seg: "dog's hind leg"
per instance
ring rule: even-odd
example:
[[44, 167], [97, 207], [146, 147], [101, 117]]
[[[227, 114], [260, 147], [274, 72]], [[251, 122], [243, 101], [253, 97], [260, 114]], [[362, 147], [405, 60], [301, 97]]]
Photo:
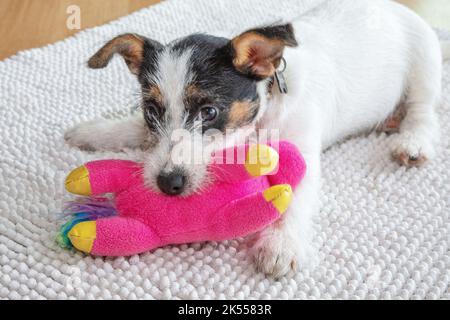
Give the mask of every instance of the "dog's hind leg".
[[439, 43], [432, 38], [436, 36], [433, 34], [426, 38], [421, 44], [424, 48], [419, 49], [415, 57], [408, 79], [404, 104], [405, 106], [405, 112], [404, 119], [401, 121], [398, 135], [393, 137], [392, 154], [394, 158], [401, 164], [407, 166], [419, 166], [435, 155], [435, 145], [438, 141], [439, 137], [439, 126], [435, 110], [436, 105], [439, 103], [441, 90], [441, 82], [442, 62]]

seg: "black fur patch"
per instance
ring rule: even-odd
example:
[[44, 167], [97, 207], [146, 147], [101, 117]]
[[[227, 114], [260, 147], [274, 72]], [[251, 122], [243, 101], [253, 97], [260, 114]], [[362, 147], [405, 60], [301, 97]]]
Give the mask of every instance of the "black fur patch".
[[147, 81], [146, 76], [150, 74], [154, 74], [156, 70], [157, 57], [164, 48], [162, 44], [157, 41], [145, 38], [144, 47], [144, 54], [140, 72], [138, 77], [141, 84]]

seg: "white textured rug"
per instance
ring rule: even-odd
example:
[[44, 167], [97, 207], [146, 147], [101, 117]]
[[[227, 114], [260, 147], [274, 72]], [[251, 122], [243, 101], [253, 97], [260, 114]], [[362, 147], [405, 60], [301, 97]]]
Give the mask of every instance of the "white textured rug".
[[[64, 145], [63, 133], [69, 127], [79, 122], [101, 116], [116, 116], [128, 113], [137, 84], [120, 59], [115, 59], [108, 68], [99, 71], [87, 70], [84, 62], [104, 41], [122, 32], [139, 32], [164, 42], [197, 31], [203, 31], [231, 35], [249, 27], [292, 17], [301, 13], [315, 1], [203, 0], [173, 0], [155, 6], [106, 25], [86, 31], [57, 44], [24, 52], [0, 64], [0, 298], [123, 298], [127, 299], [202, 298], [410, 298], [449, 299], [450, 261], [449, 245], [450, 227], [450, 64], [445, 65], [444, 100], [438, 111], [443, 133], [443, 139], [437, 160], [423, 168], [407, 170], [391, 162], [387, 146], [390, 139], [384, 135], [354, 138], [330, 149], [324, 154], [322, 205], [321, 213], [316, 219], [316, 239], [320, 261], [316, 268], [302, 271], [280, 280], [273, 280], [256, 273], [246, 246], [238, 240], [221, 243], [207, 243], [165, 248], [130, 258], [102, 259], [60, 249], [53, 241], [59, 222], [54, 218], [67, 196], [63, 189], [63, 179], [70, 169], [90, 159], [112, 157], [140, 157], [136, 152], [117, 154], [88, 154]], [[332, 164], [339, 156], [341, 165], [337, 167]]]

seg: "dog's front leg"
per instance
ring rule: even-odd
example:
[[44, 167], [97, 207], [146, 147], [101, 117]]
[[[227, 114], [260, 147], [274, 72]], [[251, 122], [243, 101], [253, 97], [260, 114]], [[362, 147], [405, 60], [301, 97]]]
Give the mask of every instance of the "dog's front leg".
[[70, 129], [65, 133], [64, 137], [68, 144], [84, 150], [100, 150], [119, 151], [125, 148], [145, 148], [149, 142], [150, 135], [142, 114], [135, 114], [123, 119], [118, 120], [104, 119], [90, 121], [82, 123]]
[[294, 193], [294, 198], [288, 210], [281, 219], [260, 233], [254, 247], [254, 255], [257, 268], [260, 271], [275, 277], [280, 277], [292, 270], [296, 270], [297, 264], [304, 265], [310, 262], [312, 249], [311, 243], [312, 229], [312, 217], [318, 209], [318, 197], [320, 186], [320, 162], [321, 150], [320, 143], [317, 136], [313, 136], [308, 140], [303, 136], [302, 141], [297, 144], [306, 162], [307, 166], [306, 175]]

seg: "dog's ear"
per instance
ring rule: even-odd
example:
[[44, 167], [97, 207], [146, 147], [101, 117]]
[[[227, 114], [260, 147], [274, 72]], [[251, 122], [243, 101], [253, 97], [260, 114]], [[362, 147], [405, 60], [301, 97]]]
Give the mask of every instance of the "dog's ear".
[[271, 26], [249, 30], [231, 40], [233, 63], [236, 69], [242, 73], [258, 79], [263, 79], [273, 75], [280, 63], [285, 46], [294, 47], [298, 45], [295, 37], [293, 28], [291, 24]]
[[116, 37], [107, 43], [96, 53], [88, 60], [88, 67], [96, 69], [106, 67], [114, 54], [118, 53], [123, 57], [130, 71], [134, 74], [138, 75], [144, 56], [144, 50], [156, 49], [158, 47], [162, 47], [162, 45], [156, 41], [148, 39], [142, 36], [135, 34], [124, 34]]

